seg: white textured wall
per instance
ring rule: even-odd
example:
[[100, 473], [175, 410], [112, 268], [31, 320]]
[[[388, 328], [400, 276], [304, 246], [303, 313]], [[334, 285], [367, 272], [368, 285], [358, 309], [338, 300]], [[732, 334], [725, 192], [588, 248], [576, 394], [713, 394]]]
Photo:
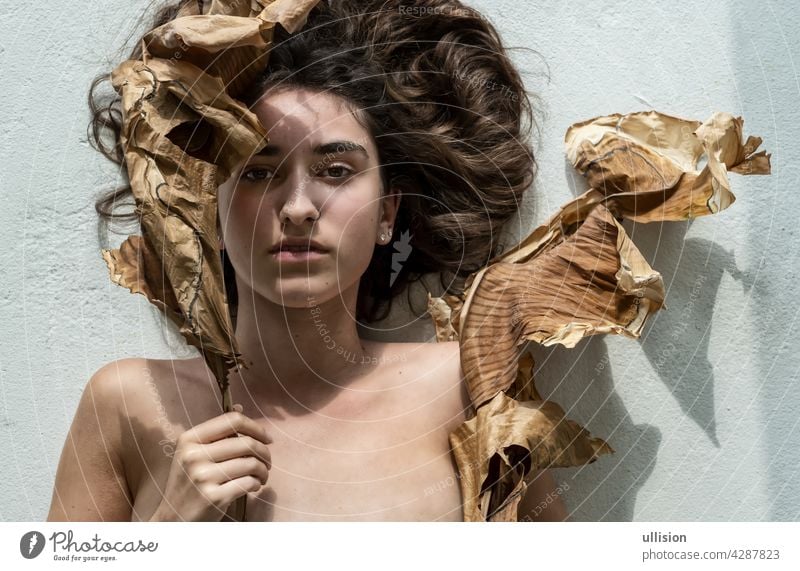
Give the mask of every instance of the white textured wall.
[[[745, 133], [760, 135], [772, 156], [773, 174], [767, 177], [730, 176], [737, 203], [721, 214], [687, 223], [625, 225], [652, 265], [665, 276], [668, 308], [651, 321], [641, 342], [608, 336], [585, 340], [572, 350], [557, 348], [537, 351], [539, 385], [575, 419], [609, 442], [618, 452], [586, 467], [558, 470], [558, 479], [569, 484], [566, 500], [575, 520], [796, 520], [800, 514], [797, 375], [799, 360], [796, 341], [797, 187], [800, 180], [800, 86], [795, 62], [800, 60], [800, 18], [793, 2], [697, 1], [675, 6], [654, 2], [550, 2], [482, 0], [472, 3], [494, 21], [509, 44], [534, 48], [542, 57], [521, 51], [515, 57], [546, 106], [539, 152], [540, 172], [535, 197], [524, 205], [523, 221], [536, 224], [585, 187], [563, 158], [562, 137], [569, 124], [601, 114], [649, 109], [702, 120], [718, 109], [745, 117]], [[166, 332], [145, 300], [111, 284], [100, 256], [92, 200], [95, 189], [116, 184], [116, 172], [86, 144], [86, 90], [92, 76], [117, 64], [120, 47], [148, 2], [115, 0], [80, 5], [58, 0], [44, 4], [3, 2], [0, 6], [0, 68], [4, 90], [0, 121], [0, 190], [0, 397], [0, 520], [41, 520], [46, 518], [58, 456], [81, 391], [90, 374], [106, 361], [126, 356], [186, 357], [181, 340]]]

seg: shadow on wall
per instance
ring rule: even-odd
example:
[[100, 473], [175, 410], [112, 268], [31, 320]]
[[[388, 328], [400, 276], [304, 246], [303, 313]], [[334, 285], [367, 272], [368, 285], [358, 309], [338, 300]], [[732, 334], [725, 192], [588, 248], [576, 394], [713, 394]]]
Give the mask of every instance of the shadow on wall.
[[[629, 339], [629, 343], [638, 343], [656, 376], [635, 381], [644, 383], [661, 382], [674, 397], [686, 417], [673, 419], [675, 427], [687, 418], [704, 430], [712, 443], [719, 448], [716, 429], [713, 367], [708, 358], [708, 343], [715, 302], [723, 274], [727, 272], [749, 289], [752, 280], [738, 269], [732, 252], [709, 240], [684, 238], [692, 222], [673, 222], [638, 224], [626, 220], [623, 224], [631, 238], [654, 269], [662, 274], [666, 291], [666, 307], [651, 317], [639, 341]], [[557, 480], [570, 482], [570, 492], [565, 498], [573, 521], [634, 521], [638, 491], [653, 472], [661, 440], [661, 432], [654, 425], [634, 423], [614, 387], [614, 376], [604, 335], [584, 339], [574, 348], [531, 346], [536, 365], [537, 386], [544, 397], [558, 402], [570, 418], [585, 426], [595, 436], [605, 439], [617, 452], [586, 466], [555, 470]], [[702, 517], [688, 512], [683, 518], [678, 510], [672, 514], [664, 514], [664, 518], [691, 521]], [[568, 164], [570, 178], [575, 175]]]

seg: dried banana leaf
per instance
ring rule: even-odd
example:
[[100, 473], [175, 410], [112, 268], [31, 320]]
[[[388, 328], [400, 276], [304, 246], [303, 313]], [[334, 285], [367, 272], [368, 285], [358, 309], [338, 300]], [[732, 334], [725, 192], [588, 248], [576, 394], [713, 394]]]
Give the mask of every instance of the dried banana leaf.
[[478, 493], [463, 496], [464, 521], [516, 521], [515, 508], [527, 483], [524, 476], [539, 467], [568, 467], [594, 462], [600, 455], [613, 452], [610, 446], [601, 439], [591, 437], [587, 431], [577, 423], [565, 418], [563, 409], [553, 401], [533, 400], [519, 401], [509, 397], [501, 390], [494, 398], [477, 409], [476, 416], [468, 420], [451, 433], [450, 440], [458, 465], [467, 467], [461, 474], [461, 485]]
[[[703, 123], [681, 119], [653, 111], [623, 115], [615, 114], [572, 125], [567, 131], [565, 141], [569, 160], [578, 171], [585, 176], [590, 187], [613, 199], [612, 205], [606, 205], [616, 213], [638, 222], [681, 220], [718, 212], [728, 207], [735, 200], [726, 175], [728, 171], [743, 174], [768, 174], [770, 170], [769, 158], [764, 150], [754, 153], [762, 138], [751, 136], [742, 144], [742, 118], [718, 111]], [[707, 163], [701, 170], [697, 168], [700, 157], [706, 157]]]
[[[141, 228], [141, 236], [129, 236], [119, 248], [103, 251], [112, 281], [146, 297], [178, 326], [186, 341], [200, 351], [215, 376], [221, 392], [223, 412], [233, 411], [227, 375], [230, 366], [244, 365], [237, 347], [226, 299], [217, 232], [217, 188], [230, 177], [236, 165], [267, 144], [267, 134], [255, 115], [235, 98], [243, 87], [252, 81], [266, 64], [275, 24], [280, 23], [289, 33], [301, 28], [317, 0], [283, 0], [265, 1], [216, 0], [185, 5], [174, 19], [142, 37], [142, 60], [125, 60], [111, 74], [112, 85], [121, 96], [123, 121], [120, 139]], [[245, 495], [233, 504], [233, 519], [244, 519]]]
[[770, 174], [770, 155], [757, 149], [762, 139], [752, 136], [742, 143], [742, 118], [715, 112], [706, 122], [690, 121], [652, 111], [599, 117], [570, 126], [565, 139], [568, 159], [586, 177], [591, 189], [565, 205], [512, 248], [467, 278], [465, 293], [427, 300], [438, 340], [459, 340], [462, 368], [476, 415], [452, 433], [450, 439], [459, 469], [465, 521], [515, 521], [518, 503], [530, 478], [541, 469], [582, 465], [613, 451], [609, 445], [566, 418], [558, 404], [542, 400], [534, 387], [532, 357], [525, 352], [528, 342], [573, 347], [585, 336], [608, 333], [638, 338], [649, 316], [664, 306], [664, 286], [660, 274], [651, 268], [618, 221], [625, 217], [640, 222], [688, 219], [721, 211], [735, 202], [726, 173]]
[[240, 88], [253, 79], [266, 62], [276, 22], [292, 33], [305, 24], [307, 13], [319, 0], [217, 1], [186, 5], [175, 19], [146, 34], [142, 40], [142, 60], [126, 60], [112, 71], [112, 84], [122, 98], [123, 123], [121, 139], [129, 179], [140, 218], [141, 236], [130, 236], [119, 248], [102, 252], [114, 282], [144, 295], [178, 325], [187, 342], [199, 349], [215, 372], [219, 370], [221, 390], [227, 387], [225, 371], [236, 363], [243, 365], [236, 343], [226, 301], [217, 234], [217, 187], [229, 177], [237, 164], [267, 144], [267, 134], [254, 114], [235, 98]]

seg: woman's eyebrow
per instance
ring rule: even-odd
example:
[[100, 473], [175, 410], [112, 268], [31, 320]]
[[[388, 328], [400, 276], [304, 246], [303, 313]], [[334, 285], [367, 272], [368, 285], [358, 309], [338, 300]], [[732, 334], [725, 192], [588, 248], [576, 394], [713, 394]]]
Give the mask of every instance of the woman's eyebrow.
[[[369, 154], [363, 146], [355, 142], [347, 140], [339, 140], [318, 144], [312, 149], [312, 153], [321, 155], [332, 154], [340, 154], [346, 152], [357, 152], [364, 155], [365, 158], [369, 159]], [[280, 156], [282, 149], [278, 145], [269, 144], [252, 156]]]

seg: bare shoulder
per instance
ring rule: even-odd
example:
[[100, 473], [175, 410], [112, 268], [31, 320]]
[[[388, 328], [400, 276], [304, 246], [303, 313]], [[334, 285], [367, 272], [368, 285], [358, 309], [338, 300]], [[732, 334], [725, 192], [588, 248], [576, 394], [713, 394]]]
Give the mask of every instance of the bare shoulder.
[[129, 358], [109, 363], [95, 373], [98, 383], [106, 386], [109, 398], [117, 403], [116, 422], [121, 428], [120, 441], [120, 453], [131, 488], [136, 491], [147, 474], [152, 455], [159, 453], [169, 446], [173, 447], [180, 433], [219, 413], [218, 390], [215, 379], [199, 356], [193, 359], [176, 359]]
[[383, 344], [380, 354], [385, 361], [397, 363], [397, 373], [404, 383], [413, 388], [417, 399], [434, 411], [449, 433], [471, 416], [472, 406], [464, 380], [460, 360], [460, 347], [458, 341], [448, 342], [391, 343]]
[[143, 433], [158, 425], [174, 424], [188, 428], [192, 423], [204, 420], [216, 410], [216, 382], [201, 358], [176, 360], [143, 358], [124, 358], [103, 366], [92, 377], [91, 383], [100, 388], [101, 393], [118, 407], [116, 411], [122, 424], [127, 428], [124, 445], [138, 448]]
[[455, 413], [450, 422], [450, 432], [473, 416], [473, 406], [467, 388], [461, 364], [460, 342], [456, 341], [446, 342], [426, 343], [431, 353], [431, 368], [435, 370], [441, 370], [441, 379], [445, 402], [449, 403]]
[[101, 367], [94, 373], [89, 382], [92, 389], [108, 399], [107, 403], [116, 403], [127, 416], [141, 414], [143, 406], [150, 411], [154, 396], [170, 398], [178, 387], [196, 390], [208, 383], [207, 370], [200, 358], [184, 360], [168, 360], [144, 358], [124, 358], [109, 363]]
[[141, 394], [140, 387], [144, 386], [147, 379], [147, 359], [141, 358], [125, 358], [107, 363], [96, 370], [89, 380], [87, 390], [91, 391], [95, 401], [101, 401], [109, 414], [123, 414], [126, 406], [133, 404], [137, 395]]
[[157, 360], [145, 358], [124, 358], [103, 365], [92, 375], [87, 386], [95, 403], [101, 403], [102, 413], [98, 412], [98, 418], [103, 418], [107, 424], [115, 426], [118, 434], [119, 448], [118, 452], [126, 466], [131, 466], [130, 455], [137, 450], [142, 441], [141, 435], [156, 422], [157, 408], [170, 400], [171, 386], [168, 361]]
[[85, 385], [62, 449], [54, 483], [48, 521], [129, 521], [133, 499], [130, 481], [125, 472], [124, 457], [125, 439], [122, 418], [129, 379], [136, 376], [136, 364], [131, 360], [120, 360], [105, 365], [93, 373]]
[[142, 371], [148, 360], [143, 358], [124, 358], [107, 363], [96, 370], [90, 378], [89, 382], [90, 384], [106, 390], [120, 390], [138, 376], [141, 376]]
[[107, 434], [120, 434], [121, 418], [129, 414], [128, 410], [135, 409], [138, 401], [144, 393], [143, 388], [151, 377], [148, 367], [148, 359], [138, 358], [125, 358], [107, 363], [96, 370], [90, 377], [83, 390], [76, 415], [81, 420], [83, 415], [91, 414], [97, 422], [107, 425]]
[[54, 484], [48, 521], [130, 521], [133, 507], [140, 481], [146, 472], [146, 456], [161, 448], [152, 444], [169, 438], [174, 420], [179, 426], [187, 421], [187, 408], [197, 412], [198, 405], [178, 406], [176, 386], [189, 387], [190, 401], [201, 401], [204, 394], [202, 371], [197, 362], [156, 360], [141, 358], [126, 358], [107, 363], [95, 371], [86, 382], [62, 449]]

